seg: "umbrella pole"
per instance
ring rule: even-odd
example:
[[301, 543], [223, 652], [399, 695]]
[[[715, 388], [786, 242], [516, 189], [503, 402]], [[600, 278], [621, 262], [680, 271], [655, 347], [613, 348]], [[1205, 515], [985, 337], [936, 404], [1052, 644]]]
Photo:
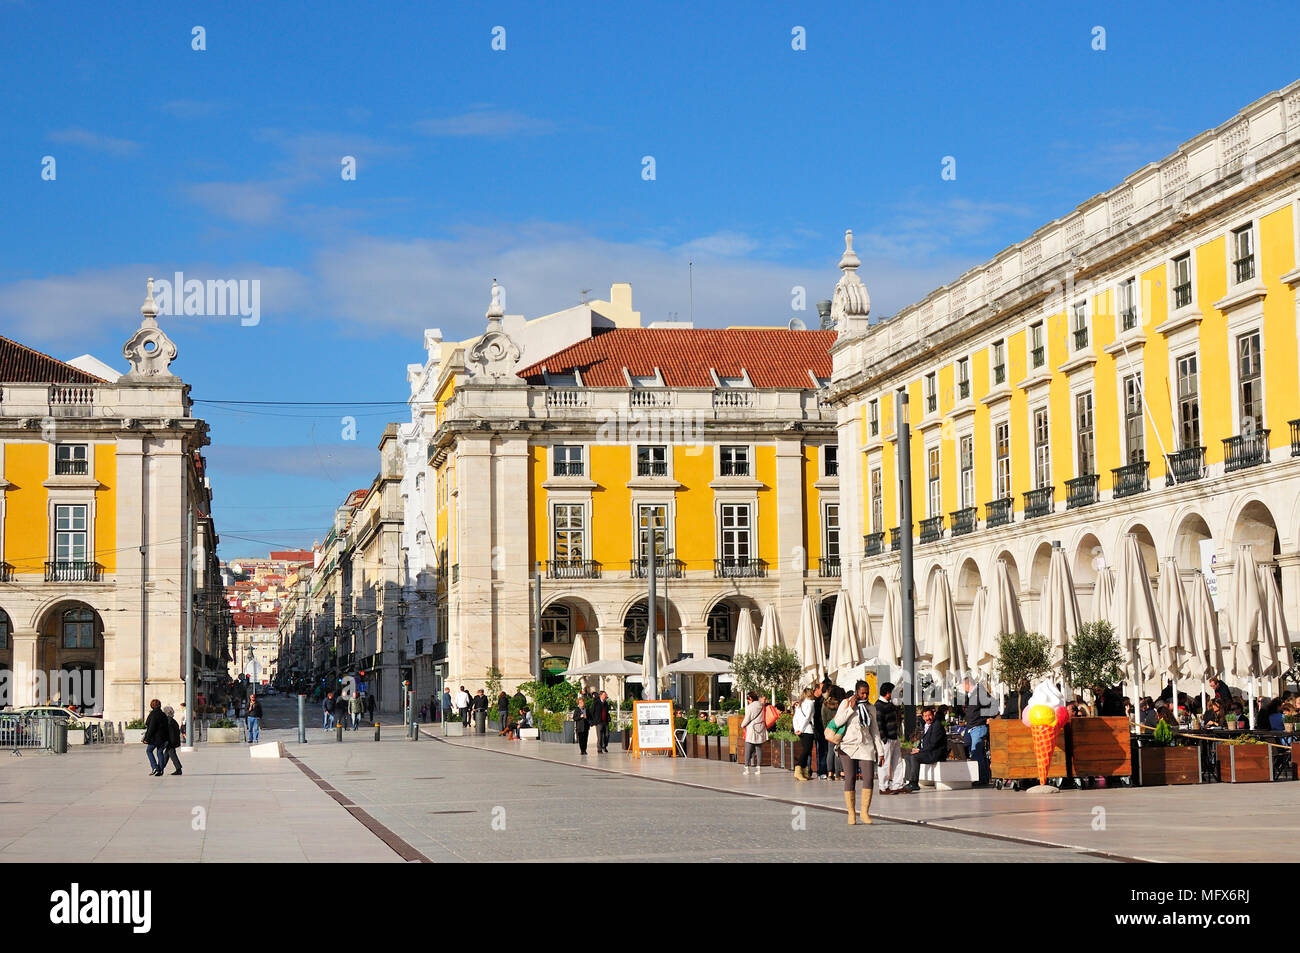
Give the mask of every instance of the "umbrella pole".
[[1255, 701], [1255, 678], [1252, 676], [1249, 683], [1248, 708], [1249, 723], [1251, 731], [1256, 730]]

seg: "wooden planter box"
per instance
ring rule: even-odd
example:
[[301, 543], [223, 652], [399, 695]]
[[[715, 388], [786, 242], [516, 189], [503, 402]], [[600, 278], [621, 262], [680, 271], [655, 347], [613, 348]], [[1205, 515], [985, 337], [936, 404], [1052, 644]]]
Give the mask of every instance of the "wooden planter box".
[[1216, 746], [1220, 777], [1222, 782], [1259, 782], [1272, 780], [1271, 750], [1268, 745], [1260, 744], [1233, 745], [1219, 742]]
[[739, 762], [743, 760], [744, 750], [744, 744], [740, 726], [743, 716], [739, 714], [727, 715], [728, 727], [729, 754], [732, 761]]
[[[990, 772], [992, 778], [1004, 780], [1037, 779], [1038, 773], [1030, 729], [1017, 719], [999, 719], [989, 720]], [[1068, 775], [1065, 745], [1065, 731], [1060, 731], [1057, 736], [1048, 771], [1048, 778], [1064, 777]]]
[[1201, 749], [1199, 745], [1189, 746], [1166, 746], [1146, 745], [1134, 747], [1134, 758], [1136, 765], [1137, 783], [1141, 786], [1150, 786], [1201, 783]]
[[1132, 775], [1134, 768], [1130, 748], [1130, 731], [1128, 718], [1122, 717], [1088, 717], [1073, 719], [1067, 725], [1067, 747], [1070, 757], [1070, 777], [1126, 777]]

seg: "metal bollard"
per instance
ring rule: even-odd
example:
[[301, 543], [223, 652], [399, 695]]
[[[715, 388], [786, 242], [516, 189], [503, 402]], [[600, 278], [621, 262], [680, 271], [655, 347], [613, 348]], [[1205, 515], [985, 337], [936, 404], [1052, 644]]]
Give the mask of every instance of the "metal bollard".
[[342, 722], [336, 722], [336, 742], [343, 742], [343, 727]]
[[381, 740], [381, 726], [377, 721], [374, 725], [374, 741], [377, 742]]
[[305, 718], [305, 700], [306, 696], [302, 694], [297, 695], [298, 703], [298, 743], [306, 743], [307, 739], [306, 735]]

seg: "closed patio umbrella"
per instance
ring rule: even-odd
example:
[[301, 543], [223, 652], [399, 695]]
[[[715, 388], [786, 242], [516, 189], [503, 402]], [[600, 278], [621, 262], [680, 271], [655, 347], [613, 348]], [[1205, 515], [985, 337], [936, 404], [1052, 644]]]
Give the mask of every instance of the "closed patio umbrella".
[[1161, 651], [1166, 641], [1163, 621], [1157, 608], [1146, 567], [1135, 534], [1128, 534], [1121, 548], [1121, 557], [1110, 609], [1110, 620], [1129, 660], [1128, 665], [1134, 693], [1134, 712], [1138, 710], [1144, 680], [1155, 677]]
[[[580, 669], [586, 665], [588, 661], [585, 643], [585, 633], [574, 633], [573, 646], [565, 675], [566, 680], [576, 677], [572, 674], [572, 669]], [[585, 687], [586, 677], [579, 675], [577, 679], [581, 686]]]
[[861, 640], [849, 602], [848, 591], [842, 589], [836, 603], [832, 624], [830, 652], [827, 667], [832, 678], [838, 678], [839, 673], [855, 668], [864, 662]]
[[[812, 596], [806, 595], [801, 603], [799, 627], [795, 649], [801, 664], [802, 681], [821, 682], [826, 674], [826, 661], [823, 648], [824, 644], [817, 604]], [[836, 603], [836, 614], [840, 612], [840, 602], [847, 602], [847, 593], [843, 593]]]
[[741, 609], [739, 613], [739, 620], [735, 637], [734, 650], [734, 655], [752, 654], [758, 650], [758, 641], [752, 618], [751, 610]]
[[758, 644], [760, 650], [784, 645], [780, 635], [775, 606], [769, 602], [763, 611]]
[[[652, 685], [649, 676], [649, 662], [651, 655], [649, 644], [649, 635], [647, 634], [646, 642], [644, 647], [641, 674], [643, 690], [646, 698], [658, 698], [661, 692], [661, 685]], [[657, 663], [657, 673], [661, 684], [665, 677], [664, 673], [669, 663], [667, 647], [667, 638], [665, 633], [659, 632], [655, 639], [656, 646], [655, 655]]]
[[886, 597], [881, 626], [881, 636], [877, 654], [878, 661], [889, 666], [893, 669], [900, 668], [902, 659], [901, 592], [896, 583], [891, 583], [886, 590]]
[[1263, 599], [1262, 609], [1268, 650], [1266, 659], [1263, 647], [1261, 647], [1261, 669], [1260, 674], [1262, 678], [1279, 678], [1290, 667], [1291, 659], [1290, 640], [1276, 577], [1271, 567], [1260, 566], [1258, 572]]
[[1091, 608], [1091, 621], [1099, 621], [1111, 619], [1111, 604], [1113, 600], [1115, 585], [1113, 573], [1109, 568], [1104, 567], [1098, 570], [1094, 586]]
[[972, 670], [983, 675], [990, 674], [996, 656], [987, 652], [984, 647], [983, 630], [984, 621], [987, 614], [988, 596], [988, 587], [979, 585], [974, 596], [968, 621], [965, 640], [967, 661]]
[[1050, 644], [1052, 664], [1059, 668], [1063, 660], [1067, 646], [1077, 635], [1081, 624], [1080, 613], [1071, 573], [1065, 554], [1059, 543], [1053, 542], [1048, 571], [1040, 598], [1043, 609], [1043, 627]]
[[1239, 679], [1252, 679], [1260, 674], [1254, 658], [1256, 650], [1264, 639], [1263, 593], [1260, 588], [1257, 564], [1250, 545], [1238, 545], [1233, 571], [1231, 607], [1227, 615], [1229, 634], [1229, 645], [1225, 657], [1225, 665], [1229, 673]]
[[1163, 671], [1172, 679], [1172, 703], [1176, 715], [1178, 702], [1178, 679], [1192, 677], [1191, 672], [1196, 663], [1195, 638], [1191, 625], [1190, 615], [1176, 562], [1172, 557], [1167, 557], [1162, 564], [1159, 585], [1159, 608], [1165, 624], [1166, 640], [1161, 658]]
[[941, 569], [931, 578], [926, 625], [928, 651], [934, 676], [944, 685], [943, 698], [948, 699], [948, 686], [952, 679], [966, 670], [966, 661], [954, 602], [946, 571]]
[[1223, 649], [1220, 639], [1217, 612], [1214, 607], [1205, 576], [1200, 570], [1196, 570], [1188, 584], [1186, 601], [1194, 655], [1187, 660], [1187, 676], [1203, 683], [1209, 676], [1217, 674], [1223, 670]]

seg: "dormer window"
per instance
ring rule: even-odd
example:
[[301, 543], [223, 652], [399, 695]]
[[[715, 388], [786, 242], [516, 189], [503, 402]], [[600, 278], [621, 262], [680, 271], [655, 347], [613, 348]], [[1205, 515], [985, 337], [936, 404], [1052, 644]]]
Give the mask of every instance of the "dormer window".
[[741, 388], [750, 386], [746, 376], [734, 377], [728, 377], [718, 376], [719, 387], [728, 388]]
[[579, 386], [576, 374], [572, 373], [566, 374], [547, 374], [547, 381], [550, 386], [559, 387], [574, 387]]
[[635, 388], [651, 388], [660, 386], [658, 375], [630, 375], [631, 386]]

